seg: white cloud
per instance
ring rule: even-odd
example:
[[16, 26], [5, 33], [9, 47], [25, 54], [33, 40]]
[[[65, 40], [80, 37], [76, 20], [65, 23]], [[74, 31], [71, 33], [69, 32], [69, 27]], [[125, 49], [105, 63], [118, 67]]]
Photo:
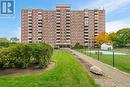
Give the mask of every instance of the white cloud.
[[85, 3], [78, 8], [104, 8], [108, 14], [109, 13], [117, 10], [123, 9], [127, 9], [126, 8], [122, 8], [125, 6], [129, 4], [130, 4], [130, 0], [92, 0], [92, 3], [90, 4], [88, 4], [86, 0], [86, 5]]
[[111, 12], [119, 9], [122, 8], [122, 7], [127, 5], [130, 4], [130, 0], [96, 0], [100, 6], [103, 6], [106, 10], [107, 12]]
[[124, 21], [122, 21], [118, 20], [120, 21], [115, 21], [107, 22], [106, 25], [106, 32], [115, 32], [119, 30], [120, 29], [129, 27], [130, 29], [130, 22]]
[[[107, 16], [111, 15], [112, 14], [118, 10], [123, 10], [130, 9], [130, 8], [123, 8], [126, 6], [130, 4], [130, 0], [92, 0], [93, 2], [91, 4], [87, 5], [88, 3], [85, 5], [85, 4], [80, 7], [83, 8], [104, 8], [106, 11]], [[120, 18], [120, 20], [115, 20], [114, 18], [110, 19], [108, 17], [109, 20], [113, 20], [111, 21], [106, 22], [106, 32], [115, 32], [122, 28], [129, 27], [130, 27], [130, 19], [127, 18], [125, 19]], [[119, 16], [118, 14], [117, 16]], [[108, 14], [109, 13], [111, 14]]]

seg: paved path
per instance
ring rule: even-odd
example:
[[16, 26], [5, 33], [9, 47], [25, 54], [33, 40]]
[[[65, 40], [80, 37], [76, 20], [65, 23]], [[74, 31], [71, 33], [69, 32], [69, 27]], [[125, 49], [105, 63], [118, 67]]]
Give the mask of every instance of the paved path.
[[80, 59], [80, 60], [85, 61], [80, 63], [84, 64], [83, 63], [85, 64], [85, 62], [96, 66], [103, 70], [103, 71], [105, 74], [105, 76], [103, 77], [99, 76], [101, 77], [95, 77], [93, 78], [97, 80], [96, 81], [102, 86], [100, 87], [130, 87], [130, 74], [123, 73], [123, 72], [108, 65], [96, 60], [92, 58], [90, 58], [90, 57], [76, 51], [72, 50], [71, 49], [72, 53], [73, 53], [77, 55]]

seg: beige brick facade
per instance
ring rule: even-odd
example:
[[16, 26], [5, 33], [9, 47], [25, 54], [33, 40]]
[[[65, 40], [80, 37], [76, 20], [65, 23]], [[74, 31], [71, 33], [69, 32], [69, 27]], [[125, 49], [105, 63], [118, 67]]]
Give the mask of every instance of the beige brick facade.
[[55, 47], [69, 47], [73, 46], [77, 43], [79, 43], [82, 45], [92, 47], [96, 46], [95, 41], [95, 37], [100, 33], [105, 31], [105, 11], [103, 10], [96, 9], [92, 10], [88, 9], [80, 10], [71, 10], [70, 6], [62, 5], [58, 5], [60, 6], [56, 6], [56, 10], [52, 10], [34, 9], [23, 9], [21, 13], [21, 41], [24, 43], [41, 42], [45, 42], [50, 44]]

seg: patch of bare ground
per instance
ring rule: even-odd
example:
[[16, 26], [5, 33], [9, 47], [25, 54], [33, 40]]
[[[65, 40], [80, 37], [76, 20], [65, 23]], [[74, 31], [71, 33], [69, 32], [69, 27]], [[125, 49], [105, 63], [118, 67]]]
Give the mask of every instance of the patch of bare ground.
[[0, 70], [0, 76], [16, 76], [30, 74], [39, 73], [47, 71], [51, 69], [55, 66], [55, 62], [50, 62], [46, 68], [42, 69], [41, 69], [34, 67], [30, 67], [26, 69], [20, 69], [16, 68], [12, 69], [8, 69]]

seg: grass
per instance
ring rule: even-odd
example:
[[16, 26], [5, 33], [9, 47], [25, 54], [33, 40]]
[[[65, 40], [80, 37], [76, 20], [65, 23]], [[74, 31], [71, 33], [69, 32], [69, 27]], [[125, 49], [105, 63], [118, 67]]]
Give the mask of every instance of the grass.
[[[118, 69], [128, 73], [130, 73], [130, 54], [126, 55], [115, 55], [115, 67], [118, 68]], [[107, 55], [103, 54], [99, 56], [99, 60], [102, 61], [102, 62], [110, 65], [113, 66], [113, 55]], [[89, 55], [91, 54], [88, 55], [90, 56], [93, 58], [98, 59], [98, 55], [94, 54]], [[84, 49], [81, 49], [77, 51], [84, 53], [85, 54], [85, 53]], [[123, 50], [127, 51], [126, 50], [126, 49], [118, 49], [118, 51], [121, 50], [123, 53], [124, 51]], [[116, 48], [116, 50], [117, 50], [117, 49]], [[86, 54], [87, 55], [89, 54]]]
[[[115, 55], [115, 67], [125, 72], [130, 73], [130, 55]], [[100, 58], [99, 60], [102, 61], [102, 62], [113, 66], [113, 59], [112, 55], [100, 55], [99, 59]], [[98, 58], [97, 55], [93, 55], [95, 54], [92, 55], [90, 56], [97, 59]]]
[[34, 74], [19, 76], [1, 76], [0, 79], [0, 87], [99, 87], [94, 81], [88, 74], [83, 66], [71, 55], [69, 51], [55, 51], [53, 56], [52, 59], [54, 61], [56, 61], [56, 66], [52, 69], [46, 72]]
[[115, 48], [114, 51], [126, 52], [130, 52], [130, 47], [126, 47], [128, 48]]

